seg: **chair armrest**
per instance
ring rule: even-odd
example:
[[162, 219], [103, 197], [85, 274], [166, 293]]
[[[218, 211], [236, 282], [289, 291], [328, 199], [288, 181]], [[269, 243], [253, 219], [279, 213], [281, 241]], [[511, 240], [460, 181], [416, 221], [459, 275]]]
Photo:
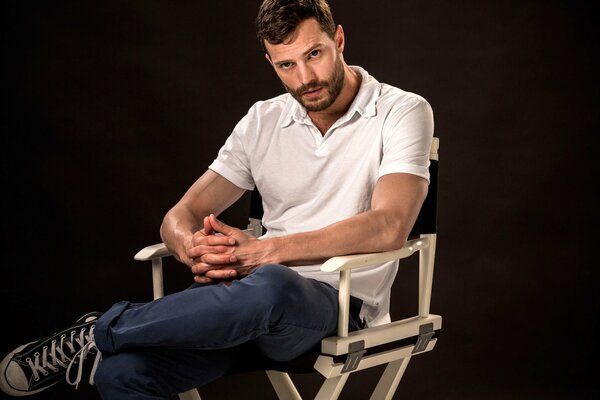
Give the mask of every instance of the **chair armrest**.
[[151, 261], [152, 271], [153, 295], [155, 300], [164, 296], [162, 261], [162, 258], [172, 255], [164, 243], [159, 243], [154, 245], [148, 246], [140, 250], [134, 257], [135, 260], [142, 261]]
[[427, 236], [407, 241], [403, 247], [397, 250], [385, 252], [360, 254], [334, 257], [326, 261], [321, 267], [321, 271], [328, 272], [339, 272], [340, 276], [339, 282], [338, 301], [339, 305], [338, 318], [338, 337], [348, 337], [349, 309], [349, 304], [351, 280], [351, 271], [354, 269], [404, 258], [409, 256], [418, 251], [429, 247], [430, 241]]
[[171, 255], [171, 254], [164, 243], [159, 243], [154, 245], [148, 246], [140, 250], [134, 257], [135, 260], [142, 261], [149, 261], [154, 259], [166, 257]]
[[405, 258], [420, 250], [429, 246], [429, 240], [426, 238], [419, 238], [407, 241], [403, 247], [397, 250], [377, 253], [370, 253], [351, 255], [333, 257], [326, 261], [321, 267], [321, 271], [328, 272], [332, 272], [348, 270], [378, 264], [395, 260]]

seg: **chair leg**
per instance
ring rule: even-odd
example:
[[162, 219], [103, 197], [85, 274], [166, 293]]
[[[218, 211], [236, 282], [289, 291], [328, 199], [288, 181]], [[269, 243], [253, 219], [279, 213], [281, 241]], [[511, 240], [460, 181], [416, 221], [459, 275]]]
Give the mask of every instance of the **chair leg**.
[[277, 395], [280, 400], [302, 400], [300, 395], [291, 379], [287, 373], [277, 371], [268, 370], [266, 373]]
[[340, 394], [350, 374], [346, 373], [332, 378], [326, 379], [321, 388], [317, 394], [314, 400], [336, 400]]
[[369, 400], [391, 400], [395, 392], [410, 359], [410, 356], [402, 359], [393, 361], [388, 364], [376, 387]]
[[180, 400], [201, 400], [201, 398], [197, 390], [195, 389], [193, 389], [186, 392], [182, 393], [181, 392], [178, 396]]

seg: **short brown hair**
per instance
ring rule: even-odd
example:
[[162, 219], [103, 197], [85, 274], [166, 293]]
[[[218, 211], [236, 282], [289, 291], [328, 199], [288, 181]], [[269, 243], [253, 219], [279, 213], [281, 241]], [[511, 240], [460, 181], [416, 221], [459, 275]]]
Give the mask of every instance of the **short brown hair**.
[[294, 31], [301, 22], [309, 18], [315, 18], [324, 32], [333, 39], [335, 34], [335, 25], [329, 5], [326, 0], [264, 0], [261, 5], [256, 20], [257, 36], [264, 49], [264, 41], [274, 44], [280, 44]]

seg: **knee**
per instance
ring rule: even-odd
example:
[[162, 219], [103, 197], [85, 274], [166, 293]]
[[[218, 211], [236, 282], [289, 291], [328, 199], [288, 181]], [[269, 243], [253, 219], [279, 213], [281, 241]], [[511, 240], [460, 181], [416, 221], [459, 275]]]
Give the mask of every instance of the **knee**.
[[283, 279], [288, 279], [298, 275], [297, 273], [288, 267], [278, 264], [266, 264], [255, 270], [254, 274], [262, 276], [268, 279], [278, 280]]
[[262, 283], [261, 288], [261, 293], [263, 298], [268, 299], [271, 304], [278, 304], [291, 297], [295, 297], [295, 293], [303, 290], [303, 279], [298, 273], [283, 265], [271, 264], [267, 264], [255, 271], [256, 277], [260, 279]]

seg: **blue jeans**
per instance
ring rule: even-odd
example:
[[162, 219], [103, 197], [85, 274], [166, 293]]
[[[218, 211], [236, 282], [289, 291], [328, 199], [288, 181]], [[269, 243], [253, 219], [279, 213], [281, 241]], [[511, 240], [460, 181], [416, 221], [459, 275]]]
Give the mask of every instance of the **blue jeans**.
[[[114, 304], [96, 323], [95, 336], [96, 345], [103, 354], [103, 359], [96, 373], [95, 380], [100, 396], [106, 400], [118, 400], [167, 399], [172, 395], [200, 386], [239, 369], [239, 362], [245, 363], [247, 371], [252, 369], [252, 354], [259, 354], [264, 358], [277, 361], [293, 360], [316, 346], [322, 338], [337, 334], [338, 290], [322, 282], [304, 278], [294, 271], [282, 265], [265, 265], [246, 277], [231, 284], [196, 285], [191, 288], [148, 303], [136, 304], [124, 301]], [[361, 301], [352, 297], [353, 310], [349, 330], [359, 328], [358, 317]], [[256, 370], [262, 368], [257, 360]]]

